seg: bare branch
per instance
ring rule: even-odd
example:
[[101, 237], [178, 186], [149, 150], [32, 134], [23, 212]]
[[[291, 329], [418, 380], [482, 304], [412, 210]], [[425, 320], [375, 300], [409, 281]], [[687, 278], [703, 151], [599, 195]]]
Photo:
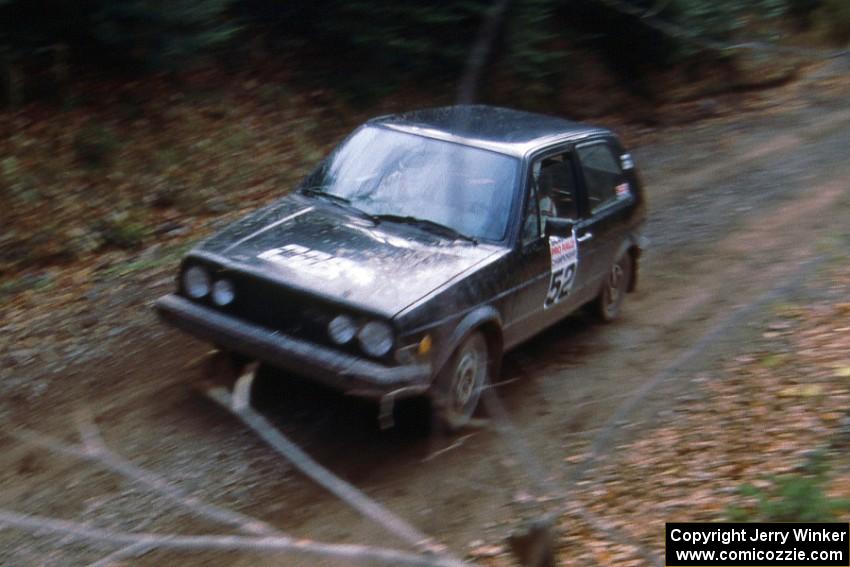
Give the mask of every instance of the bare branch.
[[300, 471], [365, 516], [374, 521], [405, 541], [422, 550], [435, 551], [439, 548], [428, 536], [377, 502], [349, 483], [340, 478], [314, 460], [295, 444], [276, 429], [263, 417], [246, 404], [240, 404], [234, 408], [233, 399], [224, 388], [217, 387], [207, 390], [208, 396], [228, 410], [250, 428], [272, 448], [287, 459]]
[[[196, 515], [234, 526], [246, 533], [263, 537], [219, 536], [186, 536], [125, 533], [86, 527], [82, 524], [0, 510], [0, 523], [36, 532], [49, 532], [60, 533], [72, 539], [93, 540], [125, 546], [94, 563], [92, 567], [105, 567], [123, 558], [151, 549], [195, 550], [212, 549], [229, 549], [267, 552], [290, 551], [310, 555], [322, 555], [344, 558], [348, 561], [400, 565], [462, 565], [462, 561], [448, 557], [438, 557], [428, 554], [418, 555], [390, 549], [356, 545], [343, 545], [316, 543], [308, 540], [297, 540], [284, 535], [272, 526], [254, 518], [204, 502], [187, 494], [160, 476], [137, 466], [109, 449], [104, 442], [90, 415], [81, 411], [76, 414], [76, 420], [84, 445], [70, 444], [56, 438], [29, 430], [11, 431], [10, 435], [22, 441], [53, 451], [97, 464], [134, 480], [185, 507]], [[427, 541], [427, 536], [421, 536], [416, 542]]]
[[458, 448], [463, 445], [465, 441], [475, 435], [477, 433], [471, 433], [463, 436], [458, 439], [448, 446], [438, 450], [431, 453], [421, 460], [422, 463], [427, 462], [441, 455], [454, 449]]
[[93, 563], [89, 564], [89, 567], [109, 567], [116, 562], [129, 557], [133, 557], [151, 549], [147, 543], [138, 543], [128, 545]]
[[386, 548], [349, 544], [330, 544], [281, 536], [254, 537], [233, 535], [221, 536], [192, 536], [162, 535], [151, 533], [129, 533], [89, 527], [76, 522], [18, 513], [0, 508], [0, 523], [34, 533], [57, 533], [66, 535], [78, 540], [132, 546], [139, 550], [143, 548], [186, 551], [219, 550], [235, 550], [259, 552], [287, 552], [310, 556], [331, 557], [353, 562], [372, 564], [444, 567], [459, 567], [465, 564], [455, 559], [409, 553]]
[[[132, 479], [154, 490], [161, 495], [168, 498], [199, 516], [238, 528], [242, 532], [254, 535], [280, 535], [276, 528], [258, 519], [202, 501], [188, 494], [162, 477], [140, 467], [111, 451], [102, 441], [94, 426], [90, 424], [82, 425], [81, 429], [86, 431], [86, 446], [67, 444], [55, 438], [29, 430], [11, 431], [10, 435], [18, 439], [46, 449], [92, 462]], [[83, 424], [84, 420], [77, 423]]]

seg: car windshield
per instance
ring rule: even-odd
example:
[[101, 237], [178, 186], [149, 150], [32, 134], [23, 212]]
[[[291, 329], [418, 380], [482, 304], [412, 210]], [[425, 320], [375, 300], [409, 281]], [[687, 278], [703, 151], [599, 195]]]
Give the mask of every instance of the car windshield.
[[311, 190], [343, 198], [351, 205], [371, 215], [393, 217], [413, 217], [446, 226], [463, 235], [495, 241], [504, 239], [517, 175], [518, 159], [490, 151], [373, 126], [367, 126], [357, 131], [331, 154], [304, 182], [301, 190]]

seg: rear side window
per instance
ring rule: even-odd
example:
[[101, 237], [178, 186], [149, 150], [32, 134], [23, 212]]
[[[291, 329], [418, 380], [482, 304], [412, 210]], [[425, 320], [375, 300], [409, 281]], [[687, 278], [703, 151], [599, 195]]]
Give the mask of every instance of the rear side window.
[[582, 171], [587, 189], [587, 196], [591, 214], [595, 213], [618, 200], [618, 186], [622, 194], [622, 187], [625, 182], [624, 175], [610, 147], [604, 142], [600, 142], [578, 147], [577, 152], [582, 167]]

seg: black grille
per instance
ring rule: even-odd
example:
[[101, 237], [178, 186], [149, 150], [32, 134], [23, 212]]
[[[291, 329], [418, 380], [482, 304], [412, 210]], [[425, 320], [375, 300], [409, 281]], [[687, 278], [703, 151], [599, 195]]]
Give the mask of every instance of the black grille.
[[331, 346], [339, 350], [363, 356], [356, 344], [356, 340], [346, 345], [340, 346], [333, 343], [327, 335], [327, 324], [336, 316], [344, 313], [357, 319], [357, 314], [347, 312], [337, 306], [319, 299], [312, 295], [296, 291], [276, 283], [270, 282], [247, 274], [230, 272], [219, 276], [228, 277], [235, 285], [235, 298], [232, 304], [219, 309], [246, 321], [273, 331], [279, 331], [290, 336], [316, 343]]

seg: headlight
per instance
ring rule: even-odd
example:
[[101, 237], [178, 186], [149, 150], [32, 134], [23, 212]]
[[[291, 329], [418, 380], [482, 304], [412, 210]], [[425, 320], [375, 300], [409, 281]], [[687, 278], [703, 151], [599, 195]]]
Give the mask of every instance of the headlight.
[[199, 266], [192, 266], [186, 270], [183, 276], [183, 286], [185, 291], [191, 298], [198, 299], [205, 297], [210, 291], [210, 277], [207, 271], [203, 268]]
[[331, 339], [336, 343], [341, 345], [350, 342], [354, 337], [357, 331], [357, 328], [353, 320], [349, 317], [345, 315], [341, 315], [334, 318], [328, 325], [328, 333]]
[[213, 284], [212, 291], [212, 298], [214, 303], [220, 306], [225, 306], [231, 303], [235, 297], [235, 290], [231, 281], [226, 279], [220, 279]]
[[388, 324], [376, 321], [370, 321], [363, 326], [357, 334], [358, 339], [361, 347], [367, 354], [378, 357], [387, 354], [393, 346], [394, 339], [392, 329]]

